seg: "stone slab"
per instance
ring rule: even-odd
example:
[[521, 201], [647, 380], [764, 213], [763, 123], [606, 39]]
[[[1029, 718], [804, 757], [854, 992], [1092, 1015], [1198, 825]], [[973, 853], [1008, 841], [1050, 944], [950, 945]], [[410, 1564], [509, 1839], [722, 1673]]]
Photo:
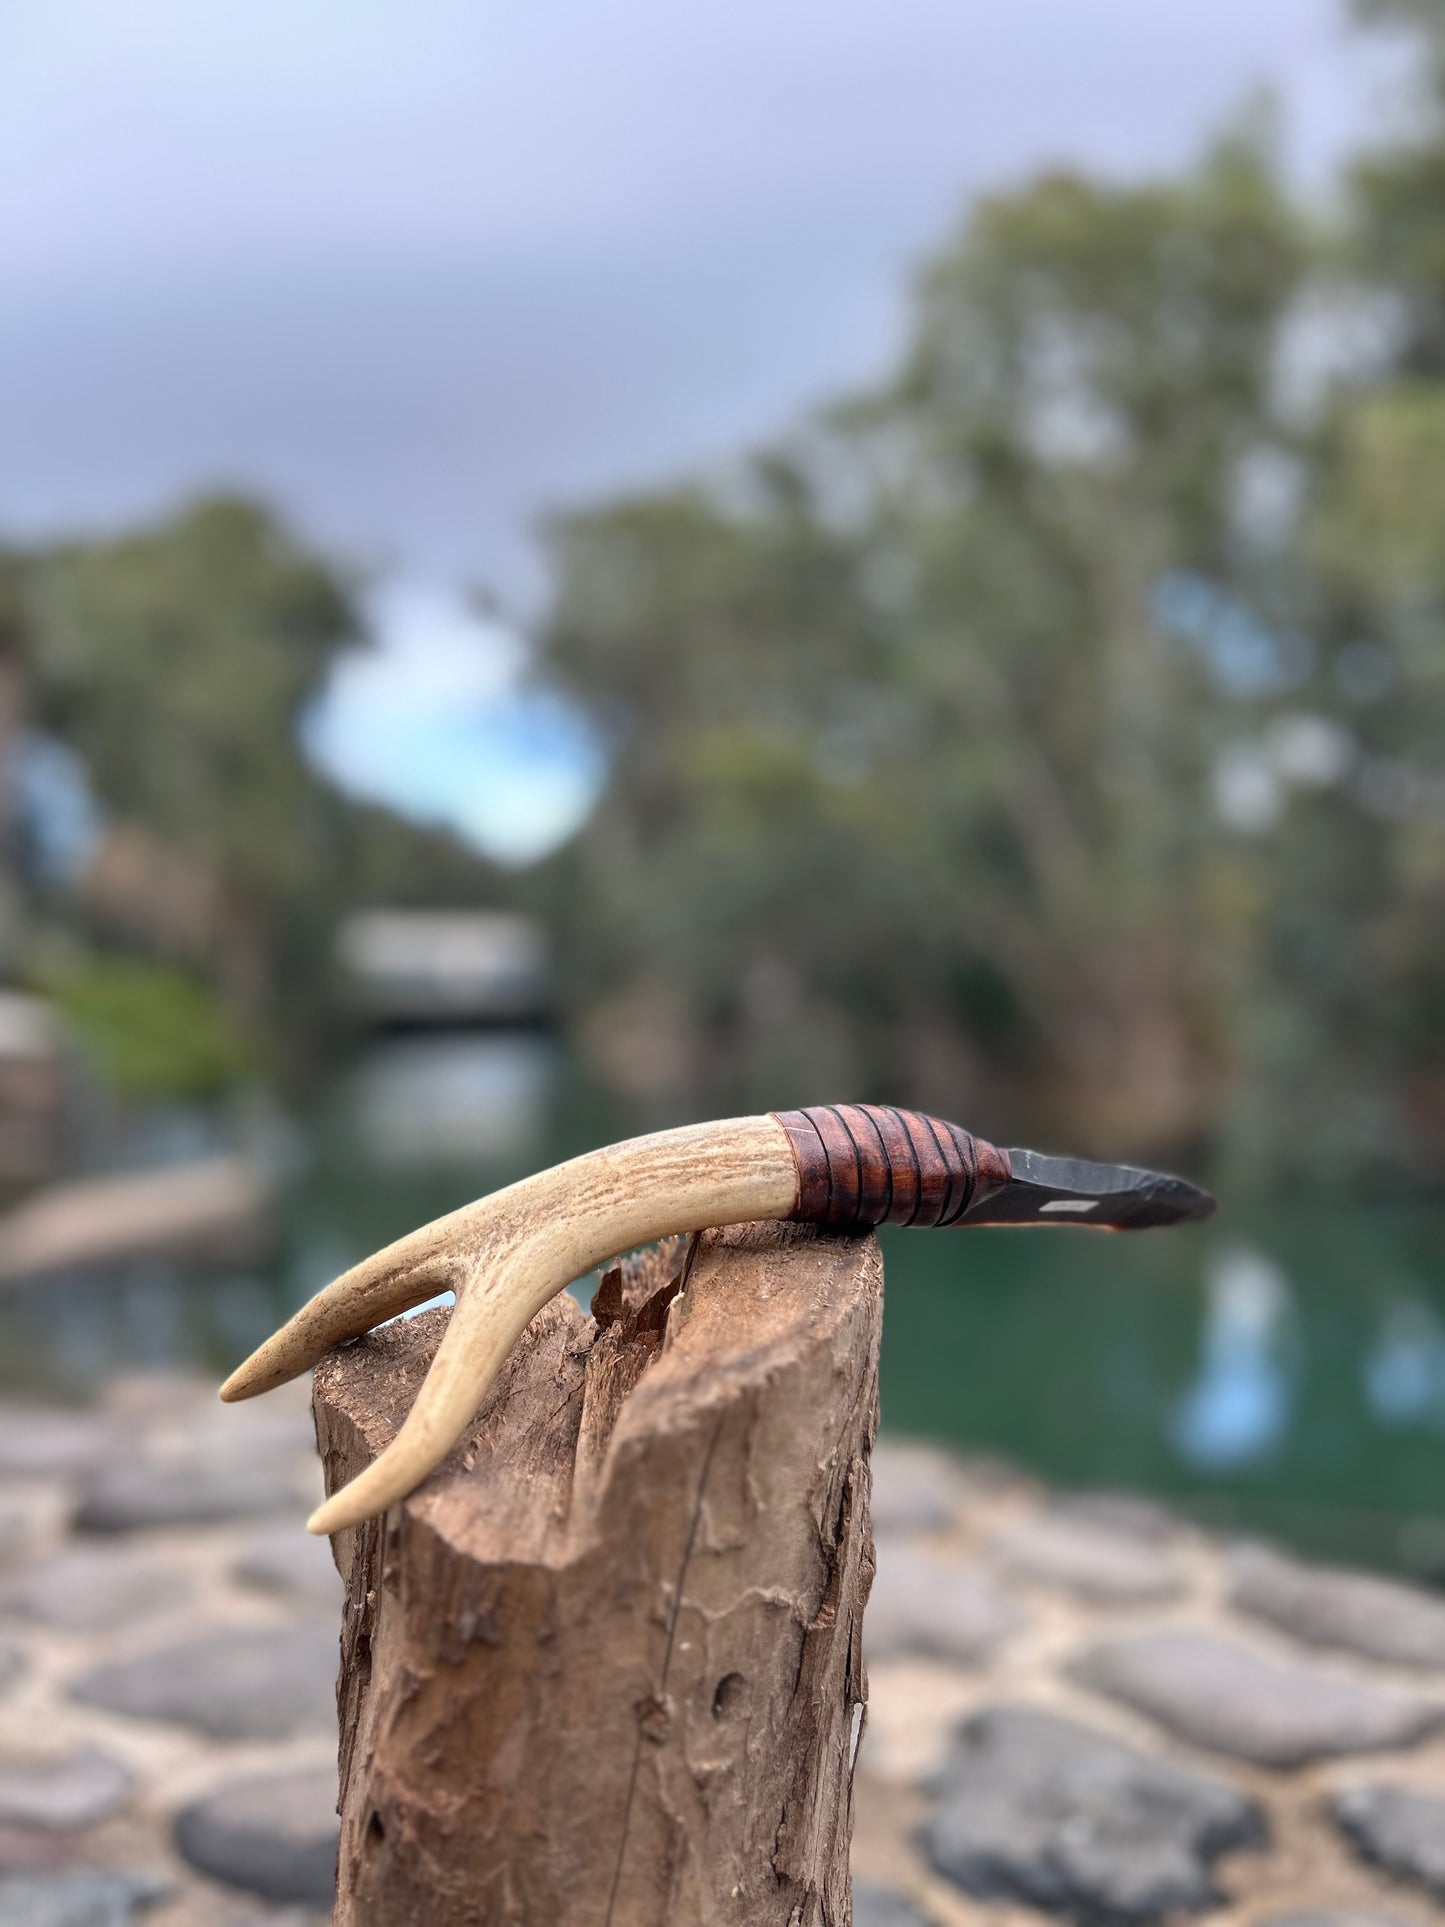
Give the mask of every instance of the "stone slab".
[[163, 1883], [143, 1876], [64, 1871], [0, 1876], [0, 1922], [5, 1927], [129, 1927], [165, 1895]]
[[1333, 1806], [1334, 1821], [1363, 1858], [1404, 1880], [1418, 1884], [1438, 1898], [1445, 1899], [1445, 1800], [1411, 1788], [1382, 1783], [1349, 1788], [1336, 1796]]
[[1406, 1927], [1399, 1918], [1369, 1911], [1326, 1909], [1303, 1910], [1263, 1917], [1258, 1923], [1258, 1927]]
[[166, 1561], [122, 1547], [80, 1544], [68, 1546], [0, 1584], [0, 1612], [25, 1617], [58, 1630], [74, 1632], [98, 1631], [135, 1622], [183, 1599], [189, 1589], [185, 1577]]
[[238, 1583], [256, 1590], [277, 1593], [330, 1610], [339, 1610], [345, 1590], [331, 1554], [329, 1541], [306, 1532], [298, 1523], [287, 1523], [260, 1532], [247, 1542], [230, 1570]]
[[49, 1758], [0, 1753], [0, 1823], [67, 1832], [90, 1825], [124, 1806], [130, 1791], [130, 1777], [122, 1763], [95, 1746], [85, 1746], [71, 1753]]
[[1077, 1681], [1150, 1717], [1174, 1736], [1204, 1748], [1267, 1767], [1289, 1768], [1322, 1758], [1409, 1744], [1445, 1722], [1445, 1704], [1438, 1699], [1396, 1693], [1311, 1661], [1286, 1659], [1208, 1633], [1183, 1630], [1159, 1630], [1124, 1636], [1101, 1644], [1072, 1663], [1069, 1672]]
[[269, 1776], [251, 1776], [231, 1782], [179, 1813], [175, 1828], [177, 1846], [187, 1862], [209, 1876], [277, 1903], [329, 1903], [333, 1895], [339, 1823], [336, 1815], [337, 1779], [334, 1769]]
[[17, 1680], [24, 1668], [25, 1661], [23, 1649], [12, 1643], [0, 1640], [0, 1693], [4, 1692]]
[[885, 1437], [878, 1440], [871, 1455], [872, 1492], [870, 1512], [875, 1535], [929, 1533], [948, 1527], [957, 1517], [959, 1472], [953, 1460], [938, 1449], [907, 1440], [894, 1441]]
[[854, 1880], [853, 1886], [853, 1927], [929, 1927], [926, 1918], [902, 1895], [890, 1889]]
[[1398, 1581], [1362, 1572], [1301, 1564], [1264, 1546], [1247, 1545], [1236, 1548], [1229, 1559], [1234, 1608], [1276, 1625], [1295, 1639], [1404, 1666], [1445, 1669], [1445, 1597]]
[[1093, 1518], [1053, 1508], [1010, 1533], [1000, 1544], [997, 1553], [1009, 1571], [1019, 1577], [1097, 1599], [1130, 1602], [1168, 1599], [1181, 1591], [1181, 1573], [1167, 1541], [1152, 1541], [1115, 1530]]
[[23, 1506], [0, 1506], [0, 1564], [7, 1564], [15, 1559], [24, 1550], [33, 1530], [32, 1514]]
[[136, 1530], [198, 1526], [270, 1515], [303, 1516], [309, 1500], [299, 1475], [291, 1464], [266, 1457], [255, 1459], [214, 1453], [155, 1461], [143, 1457], [122, 1459], [95, 1470], [84, 1482], [72, 1521], [77, 1531], [97, 1534], [122, 1533]]
[[1030, 1707], [996, 1707], [968, 1719], [938, 1782], [940, 1801], [921, 1838], [935, 1869], [978, 1900], [1014, 1902], [1077, 1918], [1123, 1923], [1150, 1922], [1167, 1913], [1205, 1909], [1219, 1900], [1212, 1864], [1226, 1852], [1265, 1844], [1265, 1820], [1256, 1803], [1221, 1781], [1173, 1766], [1075, 1722]]
[[1181, 1530], [1181, 1521], [1159, 1502], [1130, 1493], [1107, 1490], [1087, 1490], [1056, 1495], [1050, 1506], [1052, 1515], [1092, 1524], [1116, 1537], [1128, 1538], [1146, 1544], [1159, 1546], [1178, 1540]]
[[299, 1732], [334, 1732], [336, 1721], [334, 1689], [338, 1665], [337, 1633], [333, 1627], [309, 1621], [272, 1630], [210, 1635], [136, 1658], [95, 1667], [71, 1685], [72, 1698], [135, 1718], [181, 1724], [219, 1739], [280, 1739]]
[[95, 1413], [6, 1401], [0, 1404], [0, 1477], [57, 1477], [69, 1475], [101, 1462], [114, 1443], [108, 1422]]
[[869, 1657], [882, 1658], [913, 1652], [973, 1665], [986, 1657], [1020, 1622], [1019, 1615], [998, 1590], [967, 1568], [903, 1542], [879, 1543], [877, 1572], [864, 1617], [864, 1645]]

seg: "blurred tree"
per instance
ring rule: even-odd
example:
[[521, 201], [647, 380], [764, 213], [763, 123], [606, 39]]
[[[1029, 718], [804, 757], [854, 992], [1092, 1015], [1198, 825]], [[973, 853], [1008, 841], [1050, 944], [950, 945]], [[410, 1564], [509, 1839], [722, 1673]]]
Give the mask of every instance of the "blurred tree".
[[1358, 0], [1360, 19], [1404, 30], [1415, 53], [1409, 108], [1392, 140], [1353, 168], [1347, 231], [1322, 260], [1292, 344], [1296, 361], [1308, 364], [1331, 341], [1334, 359], [1298, 443], [1294, 509], [1264, 547], [1262, 594], [1297, 638], [1289, 686], [1266, 693], [1253, 740], [1267, 754], [1281, 795], [1277, 818], [1256, 841], [1252, 867], [1260, 930], [1236, 1027], [1240, 1040], [1232, 1120], [1241, 1153], [1257, 1158], [1287, 1137], [1324, 1171], [1377, 1167], [1438, 1180], [1445, 1169], [1445, 7], [1437, 0]]
[[897, 377], [721, 479], [574, 515], [553, 527], [557, 595], [540, 640], [544, 664], [610, 731], [616, 770], [599, 812], [556, 872], [582, 1031], [608, 1074], [663, 1104], [795, 1103], [811, 1093], [904, 1099], [1107, 1150], [1161, 1153], [1209, 1137], [1252, 1171], [1360, 1169], [1361, 1160], [1438, 1171], [1445, 1160], [1442, 813], [1445, 376], [1429, 345], [1445, 308], [1445, 200], [1418, 186], [1445, 153], [1438, 133], [1361, 167], [1352, 247], [1295, 211], [1278, 177], [1268, 106], [1256, 107], [1182, 181], [1122, 188], [1058, 174], [981, 203], [921, 282], [912, 339]]
[[1153, 589], [1169, 571], [1231, 567], [1239, 467], [1272, 432], [1270, 386], [1278, 329], [1298, 285], [1305, 250], [1273, 175], [1266, 130], [1254, 125], [1225, 140], [1193, 180], [1165, 188], [1115, 190], [1061, 175], [983, 203], [922, 284], [915, 336], [899, 378], [721, 488], [632, 503], [561, 524], [555, 537], [560, 592], [544, 642], [546, 662], [610, 724], [618, 752], [614, 785], [575, 853], [583, 999], [598, 999], [634, 1073], [708, 1084], [732, 1101], [790, 1101], [802, 1088], [902, 1096], [1005, 1120], [1039, 1113], [1110, 1145], [1178, 1143], [1204, 1128], [1226, 1051], [1217, 994], [1231, 967], [1212, 945], [1206, 894], [1211, 837], [1198, 805], [1219, 726], [1207, 662], [1160, 642]]
[[1357, 218], [1354, 236], [1362, 263], [1388, 297], [1400, 335], [1394, 361], [1400, 371], [1445, 379], [1445, 141], [1445, 7], [1440, 0], [1353, 0], [1353, 12], [1361, 22], [1405, 31], [1417, 52], [1414, 95], [1404, 137], [1361, 160], [1354, 173]]
[[[143, 1006], [152, 1016], [174, 1001], [177, 1038], [201, 1036], [200, 1005], [180, 991], [172, 960], [216, 986], [251, 1037], [269, 1041], [267, 1069], [294, 1071], [312, 1054], [326, 1015], [331, 929], [344, 906], [365, 901], [467, 902], [488, 893], [489, 867], [453, 840], [346, 801], [315, 775], [299, 747], [298, 724], [341, 650], [358, 642], [362, 628], [349, 584], [257, 503], [219, 496], [198, 502], [162, 524], [113, 541], [73, 543], [11, 559], [20, 649], [27, 662], [32, 719], [78, 750], [107, 818], [107, 831], [81, 882], [80, 901], [100, 937], [140, 956], [114, 965], [110, 982], [104, 960], [60, 975], [82, 984], [85, 1009], [104, 1018]], [[219, 1078], [235, 1058], [208, 1037], [204, 1047], [176, 1054], [177, 1086], [194, 1087], [198, 1063]], [[161, 1051], [147, 1047], [143, 1081], [156, 1088], [166, 1081]], [[145, 957], [155, 960], [151, 982], [143, 983]], [[149, 1022], [147, 1038], [163, 1036], [165, 1025]]]

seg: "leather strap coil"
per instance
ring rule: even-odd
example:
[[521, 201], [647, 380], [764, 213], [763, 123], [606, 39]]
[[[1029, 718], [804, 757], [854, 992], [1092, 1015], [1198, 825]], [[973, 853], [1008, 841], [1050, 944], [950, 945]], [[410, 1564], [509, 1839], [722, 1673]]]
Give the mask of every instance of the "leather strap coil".
[[839, 1105], [771, 1113], [787, 1134], [798, 1166], [799, 1198], [791, 1219], [839, 1229], [862, 1230], [883, 1223], [943, 1227], [959, 1222], [973, 1203], [1011, 1181], [1008, 1154], [951, 1123], [922, 1113], [875, 1105]]

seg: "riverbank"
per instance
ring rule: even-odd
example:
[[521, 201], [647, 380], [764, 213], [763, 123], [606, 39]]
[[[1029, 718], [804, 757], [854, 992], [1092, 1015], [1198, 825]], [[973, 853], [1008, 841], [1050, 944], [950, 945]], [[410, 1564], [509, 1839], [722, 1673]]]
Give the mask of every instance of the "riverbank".
[[[857, 1927], [941, 1927], [1101, 1916], [1140, 1923], [1167, 1915], [1225, 1924], [1350, 1915], [1425, 1927], [1445, 1900], [1445, 1596], [1364, 1575], [1332, 1573], [1207, 1534], [1139, 1498], [1054, 1491], [1004, 1465], [884, 1439], [874, 1462], [878, 1573], [866, 1631], [872, 1697], [856, 1792]], [[206, 1381], [175, 1376], [121, 1379], [85, 1411], [0, 1403], [0, 1922], [49, 1927], [309, 1927], [324, 1920], [334, 1825], [334, 1669], [340, 1590], [325, 1547], [300, 1529], [319, 1484], [305, 1394], [297, 1387], [254, 1406], [219, 1408]]]

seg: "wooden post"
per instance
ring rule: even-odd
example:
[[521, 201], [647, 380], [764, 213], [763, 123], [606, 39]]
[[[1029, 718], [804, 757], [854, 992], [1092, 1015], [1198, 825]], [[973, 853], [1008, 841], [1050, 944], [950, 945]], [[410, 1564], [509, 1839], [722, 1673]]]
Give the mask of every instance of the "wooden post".
[[[873, 1570], [867, 1466], [875, 1425], [883, 1267], [876, 1242], [770, 1222], [673, 1242], [608, 1274], [592, 1320], [566, 1294], [535, 1317], [471, 1430], [437, 1473], [383, 1518], [337, 1534], [333, 1547], [348, 1588], [340, 1685], [342, 1818], [337, 1927], [802, 1927], [849, 1927], [852, 1776], [866, 1700], [860, 1625]], [[362, 1469], [393, 1436], [445, 1328], [445, 1311], [391, 1325], [326, 1358], [315, 1372], [315, 1413], [329, 1492]]]

